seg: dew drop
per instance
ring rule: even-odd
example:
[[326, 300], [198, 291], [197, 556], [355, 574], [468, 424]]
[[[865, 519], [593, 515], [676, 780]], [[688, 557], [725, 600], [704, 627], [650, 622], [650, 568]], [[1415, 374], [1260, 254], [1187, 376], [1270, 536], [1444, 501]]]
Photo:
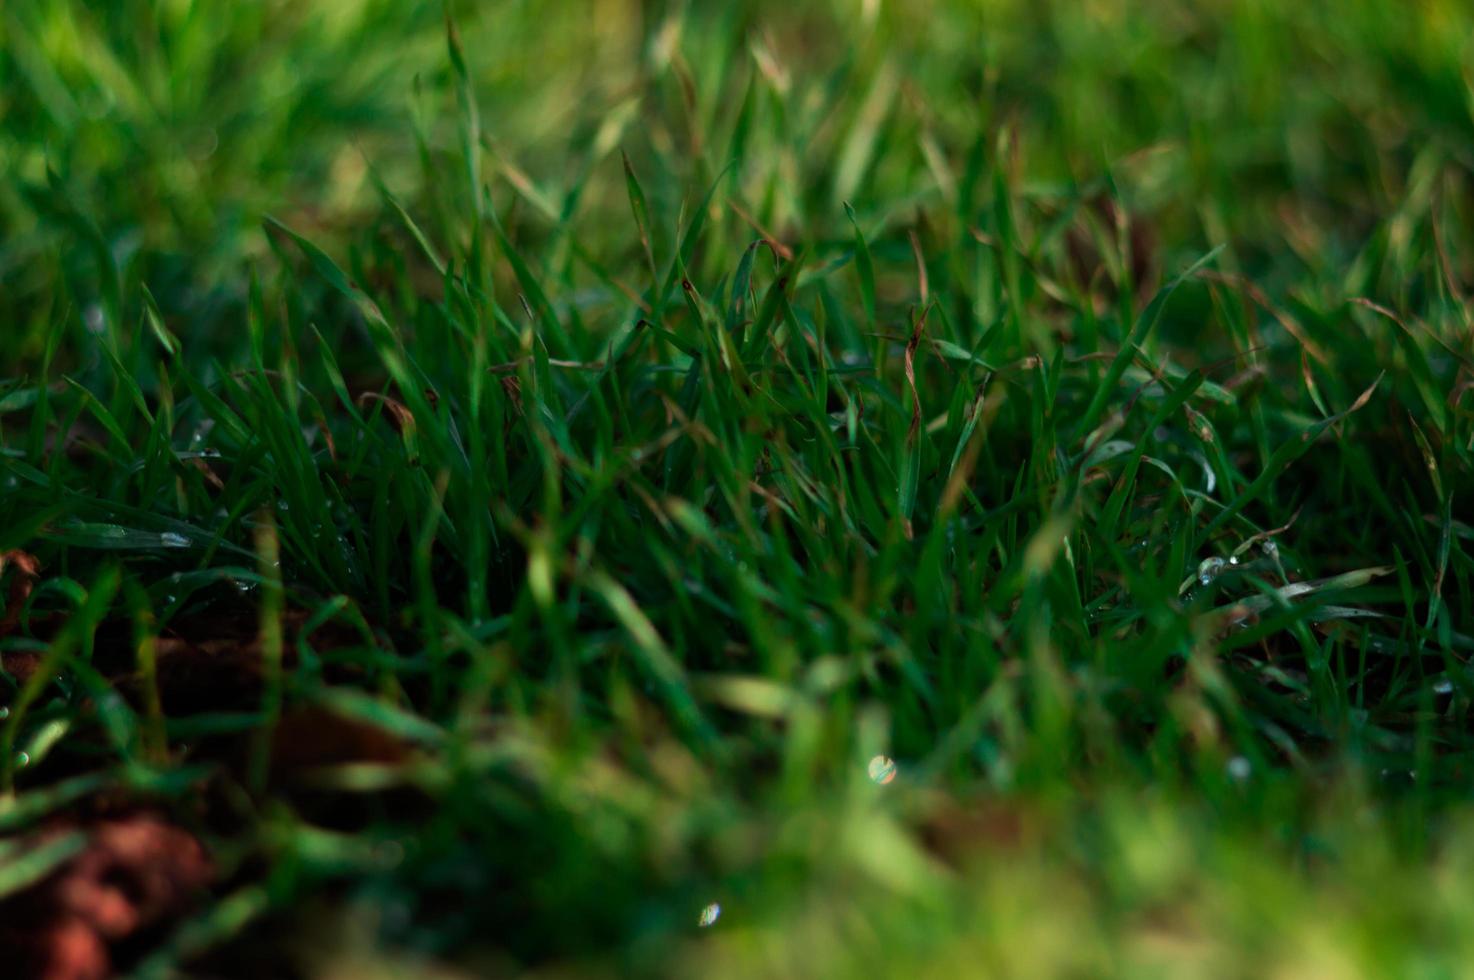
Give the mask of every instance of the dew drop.
[[190, 547], [190, 542], [188, 538], [175, 532], [162, 532], [159, 537], [159, 542], [162, 547], [169, 548], [186, 548]]
[[1252, 771], [1252, 766], [1247, 758], [1240, 755], [1230, 759], [1227, 765], [1228, 774], [1236, 781], [1242, 782], [1248, 779]]
[[868, 765], [868, 774], [870, 779], [878, 785], [887, 785], [893, 781], [897, 773], [896, 763], [890, 758], [884, 755], [878, 755], [871, 759]]
[[703, 928], [707, 928], [715, 924], [721, 915], [721, 907], [719, 903], [713, 902], [704, 907], [701, 912], [698, 921], [698, 925]]
[[14, 758], [15, 766], [17, 768], [23, 768], [30, 764], [30, 757], [25, 751], [17, 752]]
[[1277, 557], [1279, 550], [1276, 542], [1272, 539], [1267, 539], [1262, 543], [1261, 548], [1264, 554], [1272, 559]]
[[1236, 555], [1232, 555], [1228, 560], [1228, 565], [1236, 566], [1240, 564], [1240, 558]]
[[1433, 684], [1432, 689], [1435, 694], [1442, 695], [1447, 695], [1453, 692], [1453, 685], [1450, 679], [1444, 677], [1439, 679]]
[[1201, 562], [1197, 570], [1197, 577], [1200, 584], [1206, 586], [1214, 581], [1226, 563], [1222, 557], [1213, 556]]
[[0, 706], [0, 720], [8, 719], [10, 715], [10, 711], [9, 707]]

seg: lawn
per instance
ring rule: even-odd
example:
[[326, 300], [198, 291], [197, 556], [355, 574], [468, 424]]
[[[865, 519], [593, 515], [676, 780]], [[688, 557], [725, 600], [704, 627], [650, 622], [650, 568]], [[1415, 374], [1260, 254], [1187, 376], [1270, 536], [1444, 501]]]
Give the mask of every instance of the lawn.
[[1474, 124], [1474, 8], [1461, 0], [1081, 0], [588, 0], [254, 2], [22, 0], [0, 7], [0, 947], [15, 977], [141, 978], [1466, 976], [1474, 970]]

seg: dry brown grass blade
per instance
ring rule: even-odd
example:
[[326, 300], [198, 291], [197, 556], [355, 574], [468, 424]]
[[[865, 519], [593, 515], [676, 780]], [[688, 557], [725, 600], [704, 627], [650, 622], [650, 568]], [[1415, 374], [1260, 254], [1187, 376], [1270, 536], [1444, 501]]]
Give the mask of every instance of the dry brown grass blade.
[[1277, 307], [1259, 287], [1243, 277], [1206, 269], [1196, 272], [1198, 278], [1219, 283], [1237, 289], [1253, 303], [1265, 311], [1300, 344], [1302, 348], [1323, 365], [1330, 365], [1330, 359], [1326, 352], [1307, 335], [1302, 327], [1289, 315]]
[[912, 416], [907, 437], [908, 446], [914, 445], [921, 425], [922, 415], [918, 390], [916, 385], [914, 364], [915, 354], [924, 332], [929, 307], [924, 307], [916, 322], [905, 349], [904, 362], [904, 371], [912, 396]]
[[375, 392], [365, 392], [356, 397], [356, 403], [361, 407], [371, 401], [381, 403], [392, 418], [396, 431], [401, 433], [415, 430], [415, 420], [413, 414], [403, 403]]
[[794, 258], [794, 251], [782, 242], [755, 218], [734, 202], [729, 202], [729, 207], [746, 223], [759, 234], [769, 247], [785, 262], [790, 261]]

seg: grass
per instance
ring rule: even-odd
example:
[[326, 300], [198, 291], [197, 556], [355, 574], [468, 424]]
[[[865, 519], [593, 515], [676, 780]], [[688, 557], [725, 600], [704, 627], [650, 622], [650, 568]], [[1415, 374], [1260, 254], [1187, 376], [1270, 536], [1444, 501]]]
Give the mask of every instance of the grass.
[[[1474, 239], [1474, 14], [1455, 2], [991, 4], [959, 1], [465, 6], [127, 3], [101, 13], [73, 0], [42, 0], [0, 13], [0, 546], [10, 607], [0, 634], [8, 708], [0, 732], [0, 892], [16, 908], [77, 853], [71, 841], [32, 847], [62, 811], [150, 807], [208, 843], [216, 882], [192, 912], [110, 952], [140, 976], [836, 975], [1461, 975], [1469, 958], [1474, 476]], [[895, 760], [894, 780], [870, 778], [875, 756]]]

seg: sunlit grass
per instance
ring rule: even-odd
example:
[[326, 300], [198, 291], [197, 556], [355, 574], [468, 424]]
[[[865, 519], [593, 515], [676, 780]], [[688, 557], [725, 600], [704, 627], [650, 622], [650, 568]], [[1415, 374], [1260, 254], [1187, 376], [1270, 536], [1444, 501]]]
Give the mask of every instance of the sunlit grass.
[[0, 650], [6, 657], [0, 800], [0, 896], [16, 896], [75, 855], [73, 837], [36, 851], [29, 835], [65, 809], [148, 804], [206, 840], [219, 867], [212, 893], [123, 965], [247, 975], [500, 975], [520, 972], [757, 975], [1351, 975], [1457, 971], [1467, 959], [1470, 652], [1474, 651], [1468, 499], [1474, 438], [1471, 17], [1461, 5], [1093, 3], [1074, 7], [972, 2], [496, 4], [443, 11], [393, 3], [88, 6], [51, 0], [0, 13], [0, 317]]

